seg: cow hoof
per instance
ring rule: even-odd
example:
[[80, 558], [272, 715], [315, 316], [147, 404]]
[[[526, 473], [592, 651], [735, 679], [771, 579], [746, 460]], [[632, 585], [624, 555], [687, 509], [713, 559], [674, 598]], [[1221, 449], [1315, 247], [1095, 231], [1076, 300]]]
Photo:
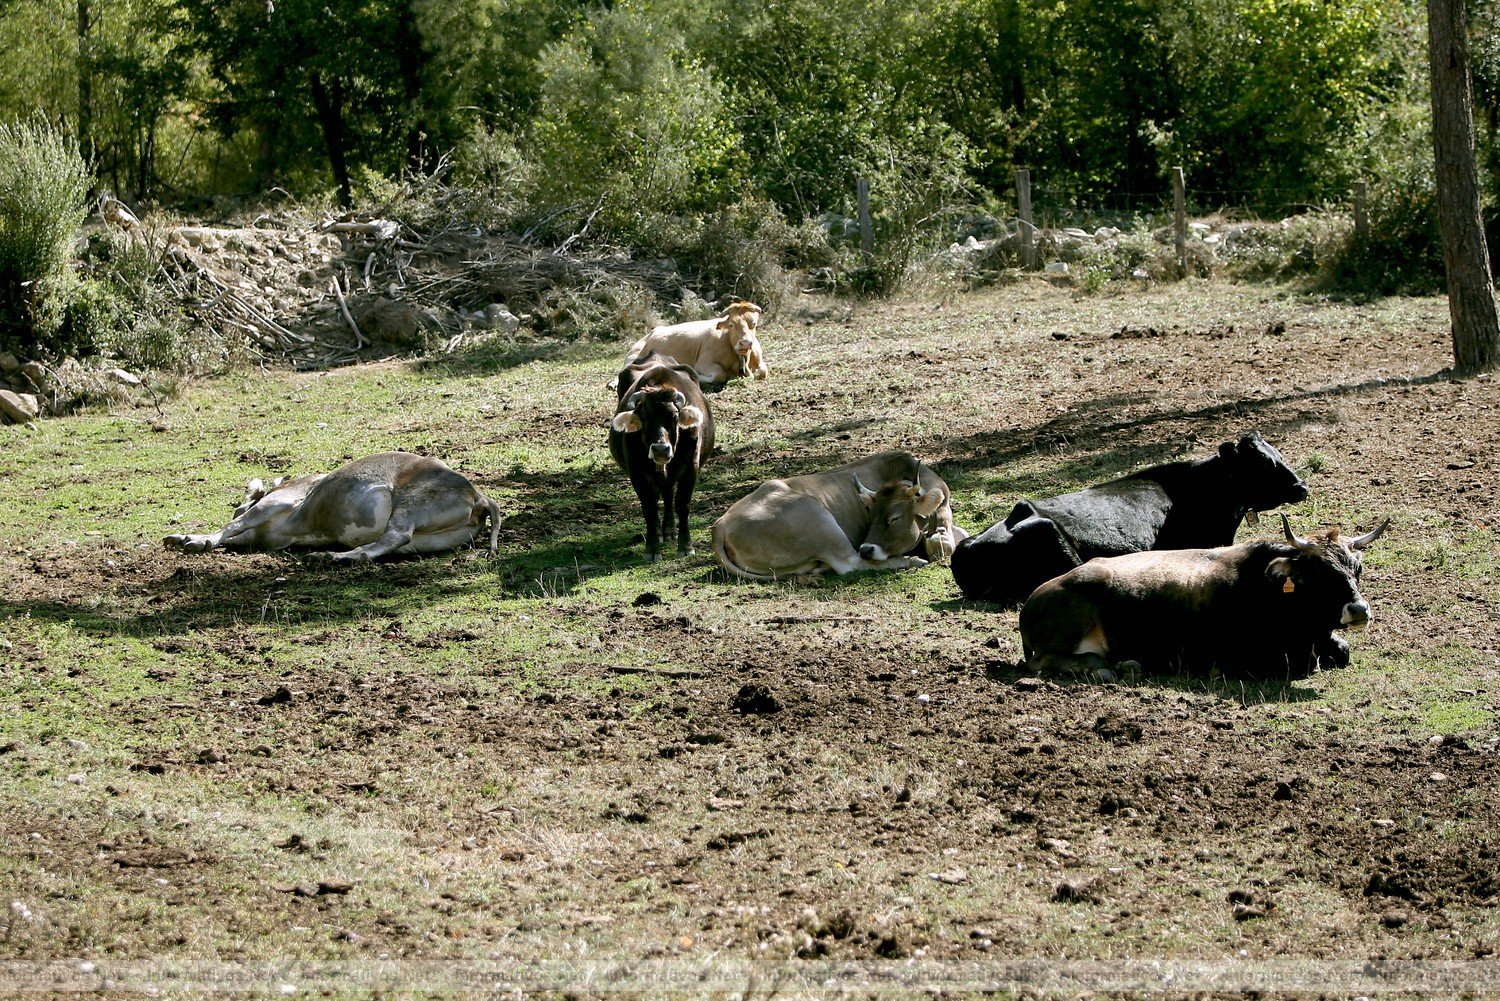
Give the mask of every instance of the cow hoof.
[[162, 543], [165, 548], [179, 550], [183, 549], [189, 538], [184, 535], [170, 535], [163, 538]]
[[1340, 667], [1345, 667], [1349, 665], [1351, 658], [1351, 651], [1347, 642], [1333, 636], [1328, 646], [1321, 650], [1318, 659], [1327, 666]]

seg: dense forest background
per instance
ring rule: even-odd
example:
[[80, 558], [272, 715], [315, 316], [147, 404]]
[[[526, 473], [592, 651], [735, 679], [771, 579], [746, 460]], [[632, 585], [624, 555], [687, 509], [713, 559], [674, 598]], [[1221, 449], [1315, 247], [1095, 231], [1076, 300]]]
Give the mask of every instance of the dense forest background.
[[[857, 175], [888, 192], [913, 183], [972, 186], [980, 194], [1004, 194], [1018, 165], [1033, 169], [1042, 202], [1131, 209], [1157, 203], [1170, 165], [1185, 166], [1198, 199], [1278, 212], [1344, 198], [1358, 177], [1408, 190], [1430, 175], [1424, 5], [1414, 0], [733, 0], [592, 3], [558, 0], [0, 0], [0, 121], [39, 113], [74, 133], [102, 183], [129, 201], [167, 203], [282, 188], [301, 197], [325, 191], [347, 202], [385, 178], [451, 167], [538, 207], [601, 203], [604, 224], [627, 228], [645, 212], [707, 212], [750, 197], [769, 199], [795, 220], [849, 204]], [[1500, 79], [1495, 0], [1471, 4], [1485, 159], [1494, 164]]]

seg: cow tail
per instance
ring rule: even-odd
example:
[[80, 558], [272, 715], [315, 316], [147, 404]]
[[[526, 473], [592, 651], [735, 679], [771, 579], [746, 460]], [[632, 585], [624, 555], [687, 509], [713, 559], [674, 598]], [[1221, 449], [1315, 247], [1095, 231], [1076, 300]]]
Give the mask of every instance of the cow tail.
[[486, 495], [480, 493], [479, 498], [480, 502], [479, 506], [483, 513], [481, 517], [481, 526], [485, 517], [489, 519], [490, 527], [488, 552], [491, 557], [496, 556], [498, 551], [498, 537], [501, 520], [501, 514], [498, 505]]
[[774, 582], [774, 577], [755, 574], [736, 565], [728, 553], [724, 542], [722, 529], [719, 524], [715, 524], [712, 532], [714, 552], [721, 565], [730, 573], [742, 579], [763, 582]]

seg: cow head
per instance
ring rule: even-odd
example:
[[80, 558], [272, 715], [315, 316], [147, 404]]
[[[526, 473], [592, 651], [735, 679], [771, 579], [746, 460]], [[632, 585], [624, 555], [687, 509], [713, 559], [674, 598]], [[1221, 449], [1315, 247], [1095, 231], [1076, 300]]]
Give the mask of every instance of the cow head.
[[767, 372], [756, 332], [762, 312], [761, 308], [752, 302], [741, 300], [730, 305], [724, 318], [719, 321], [717, 328], [726, 339], [732, 343], [740, 361], [740, 371], [742, 375], [753, 375], [757, 378], [764, 378]]
[[1307, 486], [1285, 461], [1281, 453], [1256, 431], [1242, 436], [1237, 442], [1226, 442], [1219, 447], [1218, 454], [1224, 462], [1238, 502], [1247, 511], [1261, 511], [1304, 500], [1308, 493]]
[[666, 467], [676, 455], [681, 431], [697, 428], [703, 420], [702, 411], [696, 406], [688, 403], [684, 394], [670, 387], [654, 387], [632, 392], [622, 403], [612, 422], [612, 429], [621, 434], [640, 434], [654, 463], [659, 467]]
[[869, 513], [869, 528], [858, 550], [866, 560], [879, 561], [906, 554], [923, 545], [926, 527], [930, 519], [948, 499], [941, 490], [934, 488], [924, 490], [919, 484], [910, 480], [902, 480], [887, 484], [876, 490], [867, 489], [856, 477], [855, 482], [861, 500]]
[[1280, 590], [1288, 607], [1293, 610], [1286, 618], [1304, 620], [1311, 617], [1318, 628], [1359, 630], [1370, 621], [1370, 607], [1359, 592], [1358, 581], [1362, 573], [1361, 550], [1377, 539], [1390, 523], [1388, 518], [1371, 532], [1346, 540], [1336, 528], [1308, 539], [1297, 536], [1292, 530], [1288, 519], [1282, 515], [1285, 538], [1295, 553], [1271, 560], [1264, 571], [1268, 580]]

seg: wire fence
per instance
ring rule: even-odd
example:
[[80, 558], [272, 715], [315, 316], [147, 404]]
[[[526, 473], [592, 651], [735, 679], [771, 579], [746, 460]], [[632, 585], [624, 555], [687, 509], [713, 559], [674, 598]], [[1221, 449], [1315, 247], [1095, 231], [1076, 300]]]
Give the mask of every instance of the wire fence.
[[[1098, 190], [1032, 182], [1031, 199], [1036, 224], [1044, 228], [1077, 225], [1083, 223], [1118, 225], [1140, 219], [1149, 222], [1165, 222], [1173, 215], [1173, 194], [1170, 187], [1152, 191], [1119, 190], [1103, 192]], [[1240, 220], [1276, 220], [1317, 211], [1353, 213], [1355, 204], [1355, 191], [1328, 192], [1313, 200], [1303, 188], [1217, 189], [1196, 189], [1189, 186], [1185, 190], [1187, 215], [1198, 217], [1220, 215]]]

